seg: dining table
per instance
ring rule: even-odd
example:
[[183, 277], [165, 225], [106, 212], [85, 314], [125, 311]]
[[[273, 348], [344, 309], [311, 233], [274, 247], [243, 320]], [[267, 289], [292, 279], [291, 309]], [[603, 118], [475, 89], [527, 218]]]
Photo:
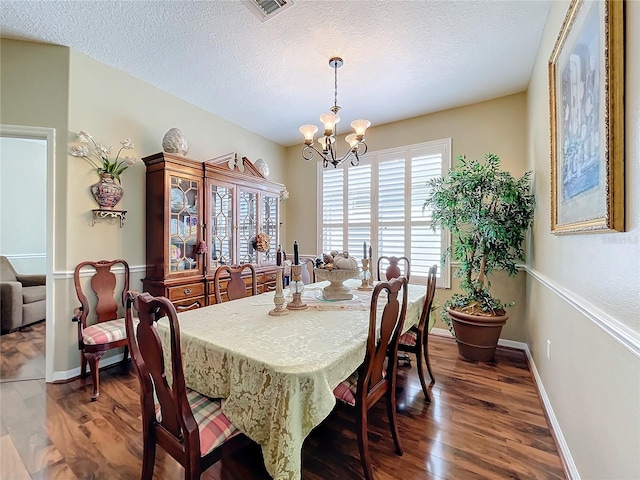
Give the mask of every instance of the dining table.
[[[288, 315], [273, 316], [268, 313], [274, 307], [274, 293], [270, 292], [178, 313], [185, 380], [187, 387], [207, 396], [221, 399], [223, 412], [237, 428], [261, 446], [266, 469], [275, 480], [297, 480], [301, 479], [302, 447], [306, 436], [329, 415], [336, 405], [333, 389], [364, 362], [372, 291], [356, 290], [361, 281], [353, 279], [345, 282], [352, 289], [352, 300], [328, 301], [323, 299], [322, 290], [329, 282], [306, 284], [301, 300], [308, 305], [304, 310], [290, 310]], [[418, 323], [422, 311], [426, 289], [425, 285], [409, 285], [407, 309], [403, 332]], [[167, 321], [165, 317], [157, 323], [166, 356], [169, 350]], [[293, 295], [285, 288], [285, 300], [290, 302]]]

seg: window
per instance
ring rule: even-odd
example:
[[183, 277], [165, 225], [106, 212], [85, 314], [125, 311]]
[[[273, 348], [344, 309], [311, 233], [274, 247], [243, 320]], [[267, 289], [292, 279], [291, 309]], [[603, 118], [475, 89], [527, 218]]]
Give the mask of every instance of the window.
[[451, 166], [451, 138], [377, 152], [368, 153], [356, 168], [347, 163], [337, 168], [325, 168], [319, 163], [319, 211], [321, 243], [318, 247], [319, 251], [348, 250], [360, 258], [363, 242], [371, 243], [374, 259], [384, 255], [406, 256], [410, 259], [412, 283], [425, 282], [429, 266], [438, 263], [438, 286], [449, 288], [449, 261], [442, 269], [440, 265], [442, 253], [450, 243], [449, 234], [438, 229], [432, 231], [430, 211], [422, 209], [427, 193], [426, 182], [430, 179], [443, 175]]

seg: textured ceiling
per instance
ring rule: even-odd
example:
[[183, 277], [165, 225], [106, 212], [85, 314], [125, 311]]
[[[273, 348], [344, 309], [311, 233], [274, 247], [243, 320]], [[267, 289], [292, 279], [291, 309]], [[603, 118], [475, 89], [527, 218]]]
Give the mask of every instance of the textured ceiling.
[[65, 45], [285, 146], [301, 143], [298, 127], [309, 122], [319, 125], [318, 116], [334, 104], [334, 74], [328, 63], [330, 56], [341, 56], [345, 63], [338, 71], [338, 104], [342, 106], [340, 132], [345, 132], [353, 119], [367, 118], [377, 125], [519, 92], [526, 89], [551, 0], [429, 0], [362, 1], [294, 0], [294, 5], [263, 23], [239, 0], [182, 1], [0, 1], [0, 34], [5, 37]]

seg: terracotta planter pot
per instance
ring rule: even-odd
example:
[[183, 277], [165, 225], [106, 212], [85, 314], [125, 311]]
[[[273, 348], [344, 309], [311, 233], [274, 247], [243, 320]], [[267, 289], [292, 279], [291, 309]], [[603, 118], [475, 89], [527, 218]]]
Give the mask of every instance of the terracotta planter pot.
[[473, 361], [484, 362], [490, 361], [493, 359], [502, 328], [508, 319], [508, 315], [498, 316], [492, 317], [471, 315], [447, 308], [449, 315], [452, 320], [458, 346], [459, 353], [466, 358]]

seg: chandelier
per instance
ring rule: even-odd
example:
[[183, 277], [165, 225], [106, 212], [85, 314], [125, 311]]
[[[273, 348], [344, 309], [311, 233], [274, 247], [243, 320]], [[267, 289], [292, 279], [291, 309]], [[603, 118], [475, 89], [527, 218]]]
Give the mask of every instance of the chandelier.
[[336, 167], [350, 158], [352, 166], [359, 165], [360, 157], [367, 153], [367, 148], [364, 135], [367, 128], [371, 125], [370, 121], [362, 119], [353, 121], [350, 126], [356, 131], [345, 137], [345, 141], [349, 144], [349, 150], [340, 158], [336, 147], [337, 124], [340, 120], [338, 113], [341, 107], [337, 105], [337, 69], [343, 65], [342, 58], [334, 57], [329, 60], [329, 64], [334, 70], [334, 106], [330, 108], [331, 113], [326, 113], [318, 117], [324, 126], [324, 135], [317, 139], [323, 150], [318, 150], [314, 145], [314, 137], [319, 128], [315, 125], [304, 125], [299, 128], [304, 137], [304, 146], [302, 150], [302, 155], [305, 160], [311, 160], [317, 153], [322, 158], [324, 168], [331, 164]]

